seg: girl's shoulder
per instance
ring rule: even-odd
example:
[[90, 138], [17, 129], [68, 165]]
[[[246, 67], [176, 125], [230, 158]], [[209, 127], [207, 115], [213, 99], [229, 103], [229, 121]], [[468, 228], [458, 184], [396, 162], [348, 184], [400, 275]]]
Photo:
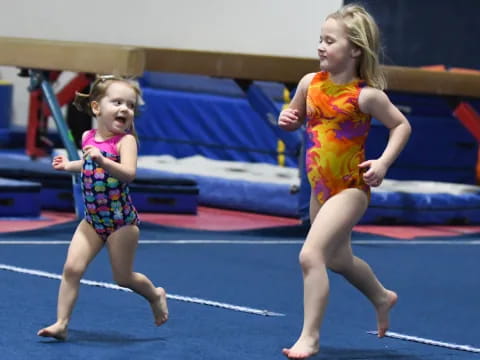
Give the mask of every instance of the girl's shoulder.
[[121, 147], [129, 147], [127, 148], [137, 147], [137, 141], [134, 135], [128, 133], [121, 136], [116, 144], [118, 150], [120, 150]]
[[315, 78], [321, 73], [317, 72], [314, 72], [312, 73], [307, 73], [307, 74], [303, 76], [298, 85], [298, 89], [299, 89], [305, 92], [308, 88], [314, 79]]
[[96, 133], [96, 130], [94, 129], [89, 129], [91, 130], [86, 130], [82, 135], [82, 147], [86, 145], [87, 142], [89, 142], [89, 140], [93, 139]]
[[324, 76], [324, 72], [311, 72], [313, 73], [308, 73], [305, 75], [303, 77], [301, 81], [305, 82], [309, 84], [311, 83], [313, 79], [317, 78], [321, 78]]
[[365, 86], [361, 88], [358, 100], [358, 104], [362, 112], [370, 114], [373, 108], [378, 108], [384, 106], [389, 102], [388, 97], [384, 91], [370, 86]]
[[361, 87], [360, 97], [368, 101], [377, 99], [377, 98], [386, 96], [385, 92], [382, 90], [370, 86], [364, 85], [366, 86]]
[[135, 142], [136, 144], [136, 139], [133, 134], [127, 133], [126, 134], [118, 135], [117, 140], [118, 143], [125, 142]]

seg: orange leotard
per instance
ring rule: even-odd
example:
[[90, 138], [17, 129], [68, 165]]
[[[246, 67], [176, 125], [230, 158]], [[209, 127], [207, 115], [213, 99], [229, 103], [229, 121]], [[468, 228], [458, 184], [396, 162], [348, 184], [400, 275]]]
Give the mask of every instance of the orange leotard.
[[359, 80], [355, 80], [347, 84], [338, 85], [331, 80], [328, 72], [319, 72], [313, 78], [308, 88], [307, 95], [307, 131], [308, 137], [306, 151], [306, 170], [311, 187], [321, 205], [334, 195], [348, 188], [357, 188], [366, 192], [370, 197], [370, 188], [364, 181], [362, 175], [364, 171], [357, 166], [365, 160], [364, 146], [370, 127], [371, 117], [361, 112], [358, 103], [359, 94], [365, 82]]

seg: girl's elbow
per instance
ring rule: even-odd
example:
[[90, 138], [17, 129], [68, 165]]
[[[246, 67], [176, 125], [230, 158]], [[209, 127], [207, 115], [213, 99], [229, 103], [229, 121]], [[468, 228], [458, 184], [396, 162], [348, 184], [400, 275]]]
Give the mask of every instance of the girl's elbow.
[[135, 177], [135, 173], [131, 174], [128, 174], [125, 179], [124, 181], [127, 183], [132, 183], [135, 179], [136, 175]]
[[403, 134], [405, 134], [405, 136], [409, 137], [412, 131], [411, 125], [410, 125], [409, 121], [405, 119], [405, 120], [398, 123], [392, 130], [396, 128], [400, 133], [400, 129], [401, 129]]
[[407, 122], [409, 121], [405, 122], [405, 130], [407, 137], [411, 137], [410, 136], [412, 132], [412, 128], [409, 122]]
[[136, 175], [136, 171], [132, 170], [134, 171], [129, 171], [125, 172], [118, 177], [119, 180], [128, 184], [133, 182], [135, 179]]

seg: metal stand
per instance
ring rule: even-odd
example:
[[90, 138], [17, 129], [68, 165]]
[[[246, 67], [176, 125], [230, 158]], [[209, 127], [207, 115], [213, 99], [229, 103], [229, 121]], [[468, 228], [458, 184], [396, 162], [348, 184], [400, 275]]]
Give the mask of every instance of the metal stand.
[[[48, 77], [48, 72], [29, 69], [30, 83], [29, 91], [38, 91], [40, 88], [46, 101], [49, 109], [54, 120], [61, 139], [64, 146], [67, 151], [68, 157], [70, 161], [80, 160], [72, 135], [63, 117], [59, 104]], [[80, 186], [80, 176], [77, 174], [72, 175], [73, 193], [76, 214], [79, 219], [83, 217], [84, 209]]]

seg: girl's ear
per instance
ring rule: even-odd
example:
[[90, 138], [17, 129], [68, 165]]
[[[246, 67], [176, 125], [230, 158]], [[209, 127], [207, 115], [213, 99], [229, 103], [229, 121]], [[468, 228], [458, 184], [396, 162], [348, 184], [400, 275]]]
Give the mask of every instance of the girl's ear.
[[356, 58], [360, 56], [362, 52], [362, 50], [358, 47], [355, 46], [352, 50], [351, 52], [351, 56], [354, 58]]
[[98, 116], [100, 113], [100, 106], [99, 102], [95, 101], [92, 101], [90, 104], [92, 112], [95, 116]]

